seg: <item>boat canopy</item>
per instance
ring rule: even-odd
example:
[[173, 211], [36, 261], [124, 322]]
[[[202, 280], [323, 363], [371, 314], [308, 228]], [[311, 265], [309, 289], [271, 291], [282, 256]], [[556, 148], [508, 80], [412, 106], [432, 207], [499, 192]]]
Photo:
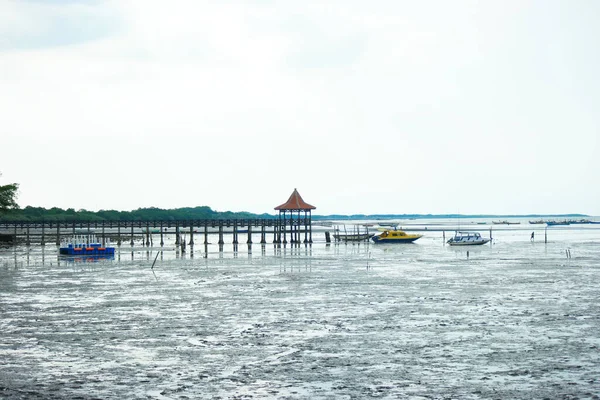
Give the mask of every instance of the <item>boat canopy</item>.
[[481, 236], [479, 232], [456, 232], [455, 237], [469, 237], [480, 238]]

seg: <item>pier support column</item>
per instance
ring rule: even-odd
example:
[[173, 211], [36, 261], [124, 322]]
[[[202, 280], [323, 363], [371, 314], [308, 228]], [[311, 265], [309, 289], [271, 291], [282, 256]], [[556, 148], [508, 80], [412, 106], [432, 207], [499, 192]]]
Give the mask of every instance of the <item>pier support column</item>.
[[45, 225], [46, 224], [42, 223], [42, 228], [41, 226], [42, 231], [41, 236], [41, 246], [45, 246]]
[[163, 247], [164, 245], [164, 230], [162, 221], [161, 220], [160, 227], [160, 246]]
[[223, 236], [223, 225], [221, 221], [219, 224], [219, 238], [218, 243], [221, 247], [224, 243]]
[[235, 245], [239, 244], [238, 243], [238, 235], [237, 222], [234, 222], [233, 227], [233, 239], [232, 243]]
[[29, 246], [31, 245], [30, 238], [30, 228], [31, 227], [27, 226], [26, 233], [26, 245]]
[[134, 244], [134, 228], [133, 223], [131, 227], [131, 233], [130, 244], [133, 248]]
[[264, 220], [261, 224], [261, 239], [260, 243], [262, 244], [266, 244], [266, 226], [264, 222]]
[[308, 221], [309, 225], [309, 243], [313, 243], [312, 234], [312, 213], [309, 213], [309, 217]]
[[248, 222], [248, 229], [247, 244], [252, 244], [252, 226], [250, 222]]
[[118, 222], [117, 225], [117, 244], [120, 248], [121, 244], [121, 235], [120, 226], [120, 222]]
[[189, 244], [191, 249], [189, 250], [193, 251], [194, 241], [193, 237], [194, 233], [193, 223], [191, 223], [190, 228], [190, 239]]
[[283, 238], [282, 242], [283, 244], [287, 244], [287, 238], [286, 236], [287, 232], [287, 228], [286, 224], [287, 224], [285, 216], [285, 212], [284, 210], [283, 219], [283, 223], [281, 227], [282, 229], [283, 227]]
[[308, 223], [307, 214], [305, 210], [304, 221], [304, 243], [308, 243], [309, 242], [308, 237]]
[[205, 248], [207, 244], [208, 246], [208, 225], [205, 221], [204, 228], [204, 240]]
[[180, 239], [179, 226], [180, 225], [176, 224], [175, 231], [175, 236], [176, 234], [175, 241], [175, 246], [178, 246], [180, 243]]
[[60, 223], [61, 222], [57, 223], [56, 241], [56, 245], [59, 246], [60, 244]]

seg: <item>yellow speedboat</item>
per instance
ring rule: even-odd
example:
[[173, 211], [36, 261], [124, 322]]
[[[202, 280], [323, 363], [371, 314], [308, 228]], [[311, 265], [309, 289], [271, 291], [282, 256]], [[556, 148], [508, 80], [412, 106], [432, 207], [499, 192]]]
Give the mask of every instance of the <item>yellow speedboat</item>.
[[376, 243], [410, 243], [422, 237], [424, 235], [416, 234], [407, 234], [406, 232], [399, 230], [385, 230], [379, 235], [372, 237], [372, 240]]

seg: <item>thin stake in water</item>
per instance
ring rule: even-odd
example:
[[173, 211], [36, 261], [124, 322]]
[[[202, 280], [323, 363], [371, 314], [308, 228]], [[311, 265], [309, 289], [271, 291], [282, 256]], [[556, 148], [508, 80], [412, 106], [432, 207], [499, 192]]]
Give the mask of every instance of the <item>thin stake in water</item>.
[[160, 253], [161, 252], [157, 252], [157, 254], [151, 268], [153, 270], [155, 264]]

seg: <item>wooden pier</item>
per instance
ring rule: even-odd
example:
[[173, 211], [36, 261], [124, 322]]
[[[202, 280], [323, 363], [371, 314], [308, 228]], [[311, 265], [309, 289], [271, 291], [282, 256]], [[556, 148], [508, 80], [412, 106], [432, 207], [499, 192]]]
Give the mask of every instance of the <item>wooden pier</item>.
[[254, 235], [260, 235], [259, 243], [264, 244], [268, 242], [279, 244], [293, 243], [312, 243], [312, 227], [310, 219], [299, 218], [292, 220], [274, 219], [230, 219], [165, 221], [167, 220], [137, 221], [88, 221], [66, 222], [30, 221], [0, 221], [0, 232], [6, 237], [11, 237], [15, 240], [29, 245], [34, 241], [43, 245], [53, 242], [60, 246], [61, 240], [77, 235], [94, 234], [104, 245], [109, 237], [119, 245], [128, 240], [133, 247], [135, 237], [143, 236], [145, 245], [149, 246], [154, 243], [154, 236], [160, 237], [160, 246], [164, 245], [164, 236], [168, 234], [175, 234], [175, 245], [180, 245], [184, 236], [189, 238], [189, 245], [193, 247], [196, 238], [203, 236], [203, 244], [209, 244], [208, 235], [218, 235], [218, 245], [225, 244], [225, 236], [231, 236], [231, 243], [236, 245], [245, 239], [246, 244], [252, 244]]

